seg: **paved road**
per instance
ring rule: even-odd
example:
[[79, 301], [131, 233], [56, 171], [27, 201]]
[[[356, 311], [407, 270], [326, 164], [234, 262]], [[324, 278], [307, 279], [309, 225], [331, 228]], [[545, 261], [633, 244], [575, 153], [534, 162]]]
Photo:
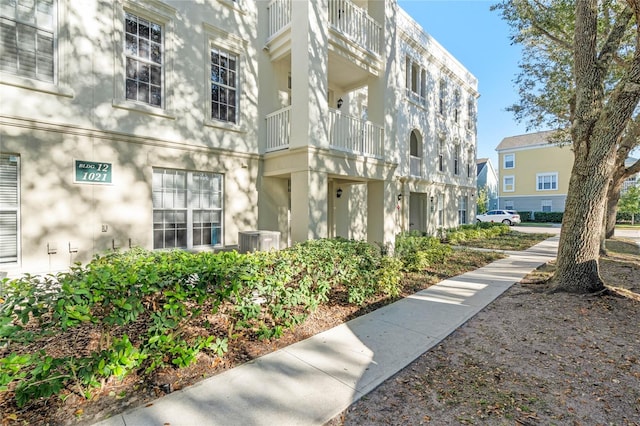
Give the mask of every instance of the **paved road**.
[[[554, 226], [550, 227], [546, 226], [517, 226], [517, 225], [512, 228], [520, 232], [533, 233], [542, 233], [559, 234], [561, 229], [559, 225]], [[640, 228], [632, 229], [622, 228], [618, 228], [615, 232], [615, 236], [620, 237], [628, 238], [633, 240], [640, 245]]]

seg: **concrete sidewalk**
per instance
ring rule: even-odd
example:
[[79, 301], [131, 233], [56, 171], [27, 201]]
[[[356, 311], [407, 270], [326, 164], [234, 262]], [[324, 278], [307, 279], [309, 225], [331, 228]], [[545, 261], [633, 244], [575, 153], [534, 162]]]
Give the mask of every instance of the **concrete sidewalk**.
[[554, 237], [522, 252], [511, 252], [508, 257], [476, 270], [441, 282], [427, 289], [344, 324], [159, 399], [152, 404], [119, 414], [98, 424], [102, 426], [147, 425], [226, 425], [322, 425], [433, 347], [535, 268], [556, 257], [558, 237]]

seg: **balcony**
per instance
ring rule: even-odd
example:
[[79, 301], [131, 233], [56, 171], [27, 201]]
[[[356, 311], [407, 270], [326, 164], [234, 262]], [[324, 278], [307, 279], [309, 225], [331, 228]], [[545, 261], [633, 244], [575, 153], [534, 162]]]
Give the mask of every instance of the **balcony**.
[[[380, 55], [382, 47], [382, 26], [369, 15], [366, 10], [362, 9], [350, 0], [329, 0], [328, 12], [329, 26], [348, 41], [376, 55]], [[270, 44], [276, 44], [278, 48], [283, 44], [289, 44], [290, 40], [284, 41], [280, 40], [290, 27], [292, 13], [291, 4], [292, 0], [271, 0], [267, 8], [268, 24], [267, 47], [276, 47]], [[281, 49], [273, 49], [279, 51]]]
[[278, 34], [286, 29], [291, 23], [291, 0], [272, 0], [267, 7], [268, 15], [268, 40], [272, 39]]
[[[357, 155], [382, 159], [383, 154], [384, 131], [381, 126], [340, 112], [334, 109], [329, 109], [328, 120], [329, 135], [328, 136], [330, 148], [335, 150]], [[271, 152], [288, 149], [290, 145], [290, 133], [291, 107], [285, 107], [266, 116], [267, 139], [266, 144], [266, 152]]]
[[380, 56], [381, 51], [381, 39], [382, 29], [381, 25], [369, 16], [366, 10], [359, 7], [349, 0], [329, 0], [329, 21], [332, 28], [341, 33], [361, 47]]

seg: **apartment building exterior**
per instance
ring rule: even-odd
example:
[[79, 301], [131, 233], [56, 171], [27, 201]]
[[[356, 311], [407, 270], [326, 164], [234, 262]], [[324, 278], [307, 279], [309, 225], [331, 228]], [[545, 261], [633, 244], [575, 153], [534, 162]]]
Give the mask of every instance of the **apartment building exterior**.
[[570, 143], [563, 144], [549, 143], [554, 131], [544, 131], [504, 138], [496, 149], [499, 159], [499, 208], [522, 211], [541, 212], [564, 212], [571, 171], [574, 159]]
[[29, 2], [2, 2], [0, 13], [0, 270], [12, 275], [60, 271], [103, 252], [139, 246], [151, 249], [219, 250], [236, 248], [240, 231], [263, 230], [280, 232], [280, 248], [309, 239], [340, 236], [392, 245], [397, 232], [412, 229], [428, 232], [474, 220], [477, 80], [393, 1], [361, 0], [292, 1], [206, 0], [197, 3], [174, 0], [33, 0]]

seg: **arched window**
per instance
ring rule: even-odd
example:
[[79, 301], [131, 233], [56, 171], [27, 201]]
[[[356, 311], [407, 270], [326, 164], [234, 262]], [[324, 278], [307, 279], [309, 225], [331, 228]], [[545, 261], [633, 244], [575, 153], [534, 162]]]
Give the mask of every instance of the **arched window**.
[[410, 139], [410, 155], [413, 156], [417, 157], [421, 157], [420, 153], [419, 144], [420, 146], [419, 135], [416, 129], [411, 132]]
[[410, 174], [413, 176], [421, 176], [422, 166], [422, 148], [421, 135], [417, 130], [413, 130], [410, 135]]

